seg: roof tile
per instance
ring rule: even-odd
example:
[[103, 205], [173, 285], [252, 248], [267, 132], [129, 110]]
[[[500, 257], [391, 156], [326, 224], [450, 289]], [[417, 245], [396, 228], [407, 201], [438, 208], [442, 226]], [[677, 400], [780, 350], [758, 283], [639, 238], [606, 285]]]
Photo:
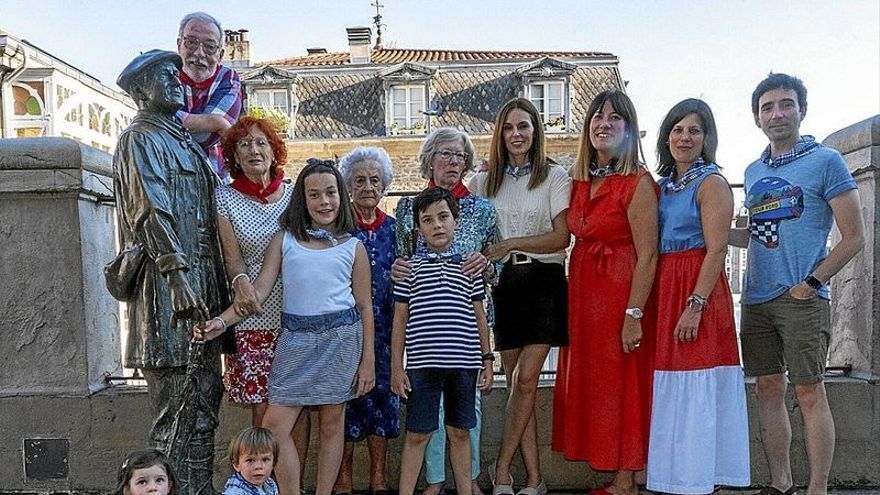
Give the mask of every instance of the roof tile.
[[[371, 62], [375, 64], [393, 64], [407, 62], [435, 62], [527, 59], [547, 57], [560, 58], [574, 57], [579, 58], [602, 58], [613, 57], [613, 54], [600, 52], [558, 51], [459, 51], [397, 48], [380, 48], [372, 50], [371, 57]], [[258, 67], [268, 65], [286, 67], [309, 66], [335, 66], [350, 65], [350, 57], [348, 52], [307, 55], [273, 60], [257, 63]]]

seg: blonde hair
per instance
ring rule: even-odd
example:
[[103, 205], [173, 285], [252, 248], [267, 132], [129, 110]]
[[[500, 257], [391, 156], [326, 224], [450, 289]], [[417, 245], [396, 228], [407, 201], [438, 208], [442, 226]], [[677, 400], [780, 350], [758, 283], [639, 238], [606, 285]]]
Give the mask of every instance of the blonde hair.
[[590, 139], [590, 123], [594, 115], [602, 109], [606, 102], [610, 102], [614, 111], [624, 119], [625, 125], [625, 136], [619, 148], [615, 153], [615, 171], [622, 175], [630, 175], [638, 173], [644, 166], [639, 160], [640, 152], [640, 133], [635, 109], [629, 97], [620, 90], [608, 90], [600, 93], [595, 97], [589, 107], [581, 133], [578, 156], [571, 170], [572, 177], [576, 180], [588, 180], [590, 165], [595, 159], [597, 153]]
[[255, 453], [259, 454], [263, 453], [272, 452], [273, 456], [273, 465], [277, 464], [279, 446], [270, 430], [260, 427], [249, 427], [241, 431], [231, 439], [229, 446], [229, 457], [230, 465], [234, 465], [238, 462], [241, 455], [248, 453]]

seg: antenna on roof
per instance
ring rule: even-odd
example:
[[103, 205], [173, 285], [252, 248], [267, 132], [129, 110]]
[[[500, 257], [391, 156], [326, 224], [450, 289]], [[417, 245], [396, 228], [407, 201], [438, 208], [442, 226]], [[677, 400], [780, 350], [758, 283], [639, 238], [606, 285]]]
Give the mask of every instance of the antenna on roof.
[[374, 48], [379, 49], [383, 47], [382, 38], [382, 27], [384, 26], [388, 27], [382, 22], [382, 17], [380, 9], [385, 7], [384, 5], [379, 3], [379, 0], [373, 0], [375, 1], [369, 5], [376, 7], [376, 14], [373, 18], [373, 23], [376, 29], [377, 35], [376, 42]]

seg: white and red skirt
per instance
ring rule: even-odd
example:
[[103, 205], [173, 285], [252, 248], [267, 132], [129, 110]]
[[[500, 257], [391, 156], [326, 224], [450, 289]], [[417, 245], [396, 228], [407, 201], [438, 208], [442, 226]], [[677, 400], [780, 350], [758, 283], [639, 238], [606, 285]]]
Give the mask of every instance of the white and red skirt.
[[703, 494], [713, 492], [716, 485], [733, 486], [750, 486], [748, 425], [743, 374], [739, 356], [731, 295], [725, 274], [720, 275], [702, 313], [696, 340], [692, 342], [676, 342], [674, 332], [679, 319], [686, 307], [687, 299], [693, 292], [705, 254], [705, 249], [694, 249], [680, 252], [660, 254], [656, 282], [657, 326], [653, 397], [647, 470], [647, 489], [654, 491], [682, 494]]

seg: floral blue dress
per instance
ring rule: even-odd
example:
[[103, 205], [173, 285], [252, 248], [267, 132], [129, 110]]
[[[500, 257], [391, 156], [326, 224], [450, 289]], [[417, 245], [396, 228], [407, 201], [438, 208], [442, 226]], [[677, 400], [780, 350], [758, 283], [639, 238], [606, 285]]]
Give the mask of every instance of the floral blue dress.
[[[468, 194], [458, 200], [460, 209], [460, 221], [454, 232], [453, 246], [458, 253], [465, 254], [481, 251], [490, 245], [496, 243], [497, 219], [495, 208], [489, 200], [472, 194]], [[399, 203], [396, 212], [397, 223], [396, 228], [396, 248], [399, 256], [411, 256], [416, 252], [420, 252], [426, 248], [423, 239], [419, 236], [415, 236], [417, 239], [416, 246], [412, 246], [414, 231], [412, 208], [413, 198], [404, 198]]]
[[375, 350], [376, 384], [374, 389], [366, 395], [349, 401], [346, 406], [345, 425], [346, 441], [359, 441], [370, 435], [391, 438], [399, 436], [399, 420], [400, 398], [390, 391], [391, 371], [390, 354], [391, 330], [393, 314], [393, 305], [391, 276], [391, 266], [395, 258], [395, 218], [383, 214], [384, 220], [374, 229], [359, 228], [355, 235], [364, 245], [371, 263], [372, 291], [375, 331]]

